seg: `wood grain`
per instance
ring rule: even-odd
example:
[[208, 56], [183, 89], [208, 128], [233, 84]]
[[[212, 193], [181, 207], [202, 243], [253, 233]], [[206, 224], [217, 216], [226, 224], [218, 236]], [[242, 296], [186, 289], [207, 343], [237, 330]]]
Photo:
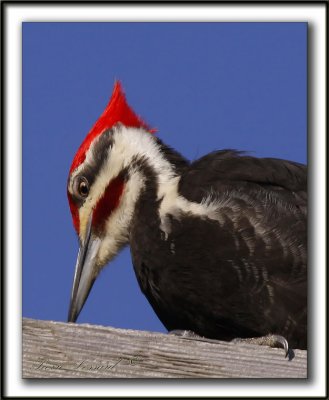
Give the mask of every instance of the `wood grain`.
[[23, 378], [307, 378], [307, 351], [295, 350], [295, 357], [290, 361], [284, 357], [283, 349], [272, 349], [268, 347], [248, 344], [239, 344], [203, 339], [191, 339], [153, 332], [127, 330], [84, 324], [75, 324], [23, 318]]

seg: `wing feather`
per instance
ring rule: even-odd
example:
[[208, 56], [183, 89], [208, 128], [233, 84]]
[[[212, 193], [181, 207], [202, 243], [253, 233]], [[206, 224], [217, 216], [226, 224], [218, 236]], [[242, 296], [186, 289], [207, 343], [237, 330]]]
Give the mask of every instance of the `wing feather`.
[[272, 158], [259, 158], [248, 156], [243, 153], [232, 150], [224, 150], [211, 153], [192, 163], [188, 169], [186, 169], [180, 180], [179, 191], [184, 197], [191, 201], [200, 202], [211, 193], [218, 195], [235, 190], [246, 192], [262, 193], [264, 195], [274, 193], [277, 198], [301, 209], [306, 213], [307, 197], [307, 169], [305, 165], [295, 162]]

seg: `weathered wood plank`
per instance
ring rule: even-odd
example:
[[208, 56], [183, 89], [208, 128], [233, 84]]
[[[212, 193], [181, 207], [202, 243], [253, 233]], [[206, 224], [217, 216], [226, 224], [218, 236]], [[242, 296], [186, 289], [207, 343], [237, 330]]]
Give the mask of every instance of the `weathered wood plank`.
[[23, 318], [23, 378], [307, 378], [307, 351], [295, 350], [295, 358], [290, 361], [284, 357], [284, 350], [248, 344], [233, 344], [228, 342], [188, 339], [159, 333], [121, 329], [83, 324], [70, 324], [58, 322], [36, 320]]

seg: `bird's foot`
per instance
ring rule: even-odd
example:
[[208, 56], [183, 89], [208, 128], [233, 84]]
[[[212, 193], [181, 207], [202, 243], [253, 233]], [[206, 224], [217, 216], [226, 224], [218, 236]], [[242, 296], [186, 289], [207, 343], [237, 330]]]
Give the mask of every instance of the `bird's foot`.
[[261, 345], [265, 345], [269, 346], [273, 348], [283, 348], [285, 352], [285, 357], [288, 357], [289, 361], [293, 359], [294, 358], [294, 354], [293, 350], [289, 348], [289, 346], [288, 342], [283, 336], [274, 334], [269, 334], [269, 335], [261, 337], [245, 338], [236, 338], [231, 341], [233, 343], [247, 343]]
[[200, 336], [195, 333], [194, 332], [189, 330], [184, 330], [176, 329], [168, 332], [168, 334], [182, 337], [187, 338], [200, 338]]

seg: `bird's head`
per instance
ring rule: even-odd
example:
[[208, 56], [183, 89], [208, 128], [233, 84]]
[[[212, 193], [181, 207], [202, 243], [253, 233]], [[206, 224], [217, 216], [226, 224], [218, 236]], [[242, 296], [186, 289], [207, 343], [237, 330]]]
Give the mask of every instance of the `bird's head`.
[[75, 229], [79, 237], [80, 247], [76, 265], [68, 321], [75, 322], [86, 300], [96, 278], [103, 266], [115, 256], [118, 252], [129, 241], [129, 223], [133, 212], [132, 207], [143, 185], [143, 179], [134, 163], [139, 148], [139, 153], [142, 158], [143, 149], [148, 148], [151, 152], [155, 150], [155, 141], [152, 130], [134, 112], [127, 103], [123, 92], [120, 83], [116, 82], [112, 96], [105, 110], [83, 141], [74, 158], [69, 173], [67, 188], [68, 199]]

